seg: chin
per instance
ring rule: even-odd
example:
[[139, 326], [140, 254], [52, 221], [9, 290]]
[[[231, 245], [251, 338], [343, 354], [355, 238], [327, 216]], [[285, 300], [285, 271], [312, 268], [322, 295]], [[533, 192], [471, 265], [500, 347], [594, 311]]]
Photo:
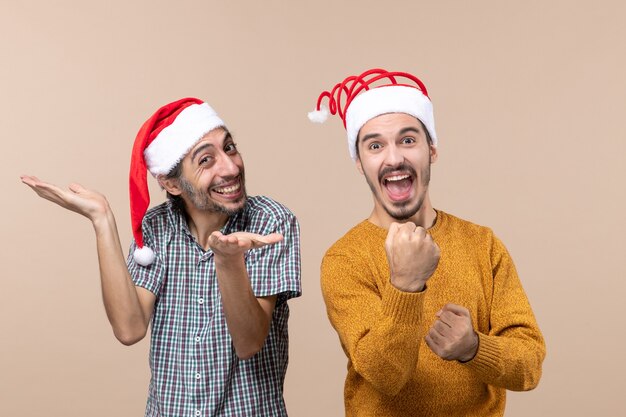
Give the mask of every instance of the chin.
[[395, 220], [400, 221], [406, 221], [412, 218], [417, 212], [416, 210], [406, 211], [396, 211], [392, 212], [388, 210], [387, 209], [387, 213]]
[[247, 200], [247, 195], [244, 194], [240, 199], [234, 202], [231, 202], [227, 204], [223, 204], [215, 203], [213, 211], [224, 213], [229, 215], [233, 215], [243, 210]]
[[409, 201], [403, 202], [385, 204], [383, 206], [387, 214], [396, 220], [400, 221], [404, 221], [408, 220], [417, 214], [420, 210], [422, 208], [423, 198], [418, 201], [413, 203]]

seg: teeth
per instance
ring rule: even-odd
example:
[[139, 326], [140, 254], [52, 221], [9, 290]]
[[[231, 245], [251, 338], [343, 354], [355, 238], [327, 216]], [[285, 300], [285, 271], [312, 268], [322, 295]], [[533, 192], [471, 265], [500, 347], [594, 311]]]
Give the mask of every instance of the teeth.
[[388, 181], [399, 181], [410, 177], [409, 175], [405, 174], [403, 175], [398, 175], [386, 178], [385, 180]]
[[221, 194], [227, 194], [235, 192], [239, 190], [240, 188], [240, 184], [238, 183], [236, 184], [231, 186], [219, 188], [215, 188], [214, 191]]

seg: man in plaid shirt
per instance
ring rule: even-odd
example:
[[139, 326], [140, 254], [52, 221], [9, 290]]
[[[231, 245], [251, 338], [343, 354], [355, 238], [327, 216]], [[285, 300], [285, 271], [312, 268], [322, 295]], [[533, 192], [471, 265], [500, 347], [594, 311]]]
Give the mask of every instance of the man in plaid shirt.
[[[287, 416], [282, 393], [288, 354], [287, 321], [289, 313], [287, 299], [300, 295], [300, 264], [299, 227], [295, 216], [284, 206], [266, 197], [246, 197], [243, 161], [229, 132], [211, 107], [199, 99], [182, 99], [162, 107], [143, 125], [136, 138], [131, 161], [130, 188], [131, 214], [134, 236], [131, 253], [125, 262], [112, 210], [103, 195], [75, 184], [64, 190], [30, 175], [21, 178], [40, 196], [90, 219], [96, 232], [104, 305], [115, 335], [123, 344], [130, 345], [143, 339], [152, 320], [150, 363], [152, 374], [145, 416]], [[168, 201], [149, 210], [146, 170], [155, 176], [168, 195]]]

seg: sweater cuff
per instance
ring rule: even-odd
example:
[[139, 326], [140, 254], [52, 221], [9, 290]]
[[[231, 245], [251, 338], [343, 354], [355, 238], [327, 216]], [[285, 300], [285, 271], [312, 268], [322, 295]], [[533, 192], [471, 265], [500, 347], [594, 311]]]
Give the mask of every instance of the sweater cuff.
[[491, 377], [495, 375], [500, 375], [504, 372], [503, 365], [501, 361], [502, 355], [502, 349], [496, 336], [490, 336], [477, 332], [479, 339], [479, 345], [477, 353], [473, 359], [463, 364], [480, 375]]
[[410, 325], [415, 325], [421, 322], [423, 307], [425, 291], [414, 293], [401, 291], [396, 288], [389, 282], [384, 289], [382, 295], [383, 313], [389, 317], [395, 322]]

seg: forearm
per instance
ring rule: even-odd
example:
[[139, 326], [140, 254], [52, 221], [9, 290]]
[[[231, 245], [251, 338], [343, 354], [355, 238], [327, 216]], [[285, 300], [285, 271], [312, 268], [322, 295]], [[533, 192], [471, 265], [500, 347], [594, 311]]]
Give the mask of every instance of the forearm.
[[242, 254], [234, 257], [222, 258], [216, 255], [216, 271], [225, 317], [237, 356], [242, 359], [250, 358], [261, 349], [268, 334], [276, 297], [257, 299], [252, 290]]
[[545, 346], [540, 334], [535, 334], [525, 338], [487, 335], [479, 333], [479, 348], [475, 357], [464, 365], [474, 372], [485, 383], [515, 391], [526, 391], [537, 387], [542, 371], [542, 363], [545, 356]]
[[66, 191], [52, 184], [44, 182], [33, 176], [21, 176], [22, 181], [34, 190], [39, 196], [56, 204], [66, 209], [77, 213], [87, 218], [92, 222], [96, 236], [104, 303], [107, 315], [117, 338], [124, 344], [131, 344], [141, 339], [145, 334], [154, 300], [152, 295], [143, 294], [144, 310], [142, 310], [139, 297], [126, 267], [113, 214], [105, 196], [95, 191], [86, 189], [78, 184], [70, 184]]
[[474, 358], [465, 364], [473, 372], [485, 383], [516, 391], [530, 390], [537, 386], [542, 372], [542, 363], [545, 356], [545, 342], [509, 254], [497, 237], [493, 242], [492, 254], [493, 276], [493, 299], [488, 323], [479, 324], [477, 331], [479, 338], [478, 352]]
[[[405, 386], [416, 368], [419, 356], [419, 347], [425, 333], [421, 325], [424, 293], [412, 293], [402, 292], [389, 285], [383, 290], [382, 298], [377, 305], [366, 297], [356, 296], [342, 297], [338, 298], [336, 292], [326, 292], [325, 296], [330, 320], [337, 331], [356, 372], [360, 375], [378, 391], [388, 395], [395, 395]], [[361, 301], [354, 304], [354, 300]]]
[[105, 214], [93, 220], [96, 236], [103, 300], [107, 316], [117, 339], [124, 344], [129, 345], [141, 340], [146, 334], [150, 318], [142, 309], [137, 290], [129, 274], [121, 246], [115, 220], [112, 212], [108, 209]]

